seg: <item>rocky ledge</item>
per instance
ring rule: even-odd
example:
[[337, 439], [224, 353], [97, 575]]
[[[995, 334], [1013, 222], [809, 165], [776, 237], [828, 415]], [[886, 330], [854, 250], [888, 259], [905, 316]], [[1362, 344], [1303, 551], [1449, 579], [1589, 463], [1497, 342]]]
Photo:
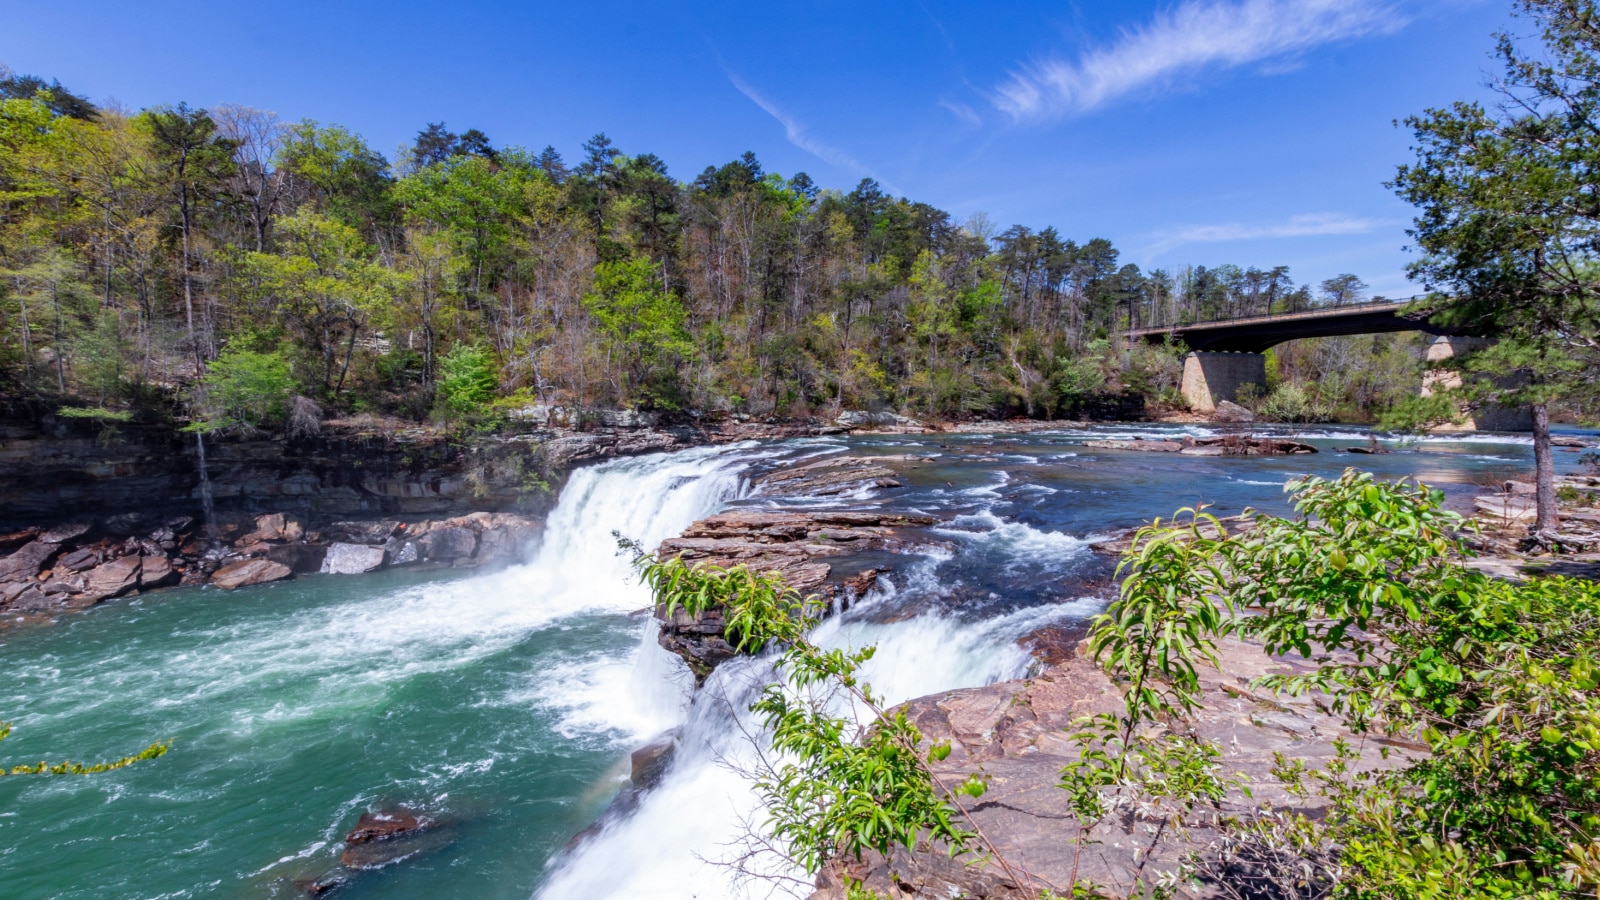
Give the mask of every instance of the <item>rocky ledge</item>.
[[0, 552], [11, 551], [0, 560], [0, 626], [48, 618], [62, 612], [86, 608], [106, 600], [169, 586], [209, 584], [228, 589], [282, 580], [304, 573], [357, 574], [392, 566], [476, 567], [508, 564], [524, 557], [539, 531], [538, 522], [516, 514], [479, 512], [454, 518], [405, 522], [394, 519], [331, 522], [313, 531], [291, 515], [276, 513], [221, 522], [206, 530], [194, 517], [180, 516], [154, 521], [135, 514], [47, 529], [30, 528], [0, 536]]
[[1170, 452], [1196, 456], [1251, 456], [1316, 454], [1316, 448], [1303, 442], [1242, 434], [1232, 434], [1220, 436], [1197, 438], [1185, 436], [1180, 440], [1150, 440], [1137, 437], [1130, 440], [1084, 440], [1084, 446], [1095, 449], [1126, 450], [1148, 452]]
[[[1049, 887], [1066, 895], [1073, 876], [1126, 890], [1136, 875], [1175, 870], [1183, 852], [1204, 852], [1218, 834], [1206, 820], [1189, 822], [1185, 839], [1160, 841], [1150, 853], [1153, 824], [1131, 815], [1111, 816], [1089, 833], [1081, 855], [1075, 856], [1077, 824], [1059, 782], [1061, 769], [1077, 757], [1070, 737], [1076, 718], [1122, 709], [1121, 694], [1105, 673], [1090, 661], [1077, 656], [1032, 678], [922, 697], [904, 707], [928, 742], [949, 741], [952, 751], [934, 770], [944, 784], [955, 785], [977, 771], [988, 776], [988, 789], [981, 799], [965, 801], [974, 820], [1008, 860], [1025, 868], [1037, 888]], [[1221, 767], [1225, 776], [1239, 775], [1251, 795], [1235, 788], [1222, 803], [1223, 815], [1247, 815], [1265, 806], [1282, 809], [1304, 807], [1306, 802], [1287, 794], [1272, 773], [1276, 752], [1318, 768], [1333, 759], [1335, 739], [1360, 742], [1313, 698], [1278, 696], [1252, 690], [1249, 682], [1262, 675], [1296, 669], [1298, 660], [1270, 658], [1259, 645], [1230, 638], [1220, 643], [1221, 671], [1202, 666], [1203, 706], [1186, 728], [1222, 748]], [[862, 881], [864, 887], [891, 898], [1032, 898], [1035, 894], [1008, 880], [998, 865], [965, 867], [933, 847], [859, 863], [837, 861], [822, 872], [811, 900], [846, 900], [845, 877]], [[1362, 765], [1396, 765], [1425, 748], [1390, 741], [1388, 761], [1369, 748]], [[1184, 888], [1178, 896], [1203, 897], [1209, 894]]]
[[[887, 569], [879, 567], [863, 568], [848, 578], [834, 581], [835, 565], [829, 562], [871, 551], [899, 551], [928, 541], [908, 534], [904, 530], [935, 524], [931, 517], [872, 511], [781, 511], [742, 509], [726, 512], [692, 524], [680, 537], [663, 541], [657, 553], [662, 559], [676, 557], [692, 564], [706, 564], [725, 568], [742, 565], [757, 572], [777, 572], [795, 591], [829, 605], [847, 604], [866, 592]], [[715, 609], [692, 615], [679, 608], [669, 618], [660, 606], [655, 613], [661, 622], [660, 645], [685, 659], [700, 684], [717, 665], [736, 655], [732, 646], [724, 639], [724, 617]]]

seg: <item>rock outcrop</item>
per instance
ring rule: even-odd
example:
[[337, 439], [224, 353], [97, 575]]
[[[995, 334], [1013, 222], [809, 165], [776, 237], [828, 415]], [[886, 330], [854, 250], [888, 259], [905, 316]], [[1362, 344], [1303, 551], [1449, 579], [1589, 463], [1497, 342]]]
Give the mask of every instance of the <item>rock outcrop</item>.
[[[950, 742], [950, 757], [935, 765], [935, 774], [949, 786], [980, 770], [988, 776], [988, 789], [980, 801], [967, 800], [969, 813], [1007, 859], [1024, 867], [1037, 883], [1065, 891], [1076, 865], [1077, 877], [1103, 884], [1131, 884], [1149, 839], [1145, 824], [1131, 816], [1111, 816], [1087, 835], [1086, 852], [1074, 858], [1076, 822], [1059, 781], [1061, 768], [1076, 758], [1077, 747], [1070, 739], [1077, 718], [1122, 709], [1121, 694], [1107, 676], [1089, 660], [1075, 657], [1033, 678], [938, 694], [913, 700], [903, 707], [928, 742]], [[1223, 814], [1245, 815], [1265, 804], [1280, 808], [1304, 808], [1308, 802], [1289, 795], [1272, 773], [1275, 752], [1319, 767], [1334, 758], [1334, 739], [1360, 742], [1311, 697], [1289, 697], [1253, 691], [1248, 684], [1259, 675], [1295, 668], [1291, 660], [1275, 661], [1258, 645], [1231, 638], [1220, 642], [1221, 672], [1202, 665], [1202, 707], [1192, 721], [1193, 732], [1222, 748], [1221, 769], [1228, 775], [1239, 775], [1252, 794], [1233, 790], [1223, 802]], [[951, 897], [1020, 898], [1035, 896], [1007, 880], [999, 866], [965, 867], [935, 849], [909, 854], [902, 851], [861, 864], [837, 860], [820, 874], [813, 900], [844, 900], [846, 875], [887, 896], [911, 899]], [[1186, 839], [1161, 842], [1145, 864], [1144, 874], [1176, 869], [1182, 852], [1202, 851], [1217, 834], [1205, 820], [1191, 823]], [[1389, 760], [1368, 748], [1362, 766], [1398, 765], [1422, 748], [1388, 740]], [[1178, 896], [1206, 896], [1202, 890]]]
[[1138, 437], [1128, 440], [1085, 440], [1083, 446], [1094, 449], [1125, 450], [1149, 452], [1172, 452], [1198, 456], [1248, 456], [1316, 454], [1318, 450], [1305, 442], [1253, 435], [1231, 434], [1212, 437], [1197, 438], [1185, 436], [1179, 440], [1149, 440]]
[[[680, 537], [663, 541], [657, 553], [662, 558], [678, 557], [686, 562], [728, 568], [741, 565], [758, 572], [776, 572], [802, 596], [815, 597], [820, 604], [846, 603], [869, 590], [883, 569], [865, 568], [849, 580], [833, 581], [834, 567], [828, 560], [871, 551], [896, 551], [929, 540], [908, 535], [905, 530], [935, 524], [932, 517], [868, 511], [783, 511], [740, 509], [726, 512], [692, 524]], [[655, 611], [662, 624], [658, 640], [664, 648], [684, 658], [700, 684], [716, 666], [735, 655], [734, 647], [725, 640], [723, 616], [715, 609], [692, 615], [680, 608], [669, 618], [660, 607]]]

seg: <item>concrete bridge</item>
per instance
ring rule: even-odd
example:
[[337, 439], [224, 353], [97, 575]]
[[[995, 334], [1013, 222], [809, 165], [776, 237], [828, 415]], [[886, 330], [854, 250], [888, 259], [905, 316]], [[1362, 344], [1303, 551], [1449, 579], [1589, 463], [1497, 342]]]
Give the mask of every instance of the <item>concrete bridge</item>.
[[[1485, 339], [1457, 334], [1417, 317], [1403, 315], [1404, 302], [1381, 302], [1319, 308], [1298, 312], [1130, 330], [1123, 335], [1127, 341], [1143, 340], [1153, 344], [1181, 341], [1190, 351], [1185, 360], [1181, 390], [1193, 410], [1211, 412], [1219, 402], [1236, 400], [1239, 390], [1249, 383], [1264, 391], [1266, 383], [1264, 351], [1278, 344], [1304, 338], [1416, 331], [1436, 336], [1427, 353], [1427, 361], [1436, 363], [1484, 345]], [[1471, 428], [1485, 430], [1528, 430], [1532, 423], [1525, 411], [1492, 408], [1473, 412]], [[1425, 396], [1433, 385], [1460, 378], [1453, 372], [1437, 369], [1429, 372], [1421, 389]]]

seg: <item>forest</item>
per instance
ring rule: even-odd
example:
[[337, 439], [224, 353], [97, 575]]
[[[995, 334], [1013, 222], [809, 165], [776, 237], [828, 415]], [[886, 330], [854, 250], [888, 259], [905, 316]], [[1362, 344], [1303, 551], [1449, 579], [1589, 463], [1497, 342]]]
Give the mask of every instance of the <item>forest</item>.
[[[1294, 310], [1367, 298], [1356, 275], [1297, 285], [1286, 267], [1193, 266], [1142, 271], [1104, 239], [1070, 240], [1053, 228], [999, 227], [981, 213], [961, 221], [930, 205], [890, 195], [868, 178], [846, 192], [766, 171], [752, 152], [679, 182], [655, 154], [626, 152], [598, 133], [571, 164], [557, 150], [496, 146], [483, 132], [429, 124], [390, 160], [348, 129], [235, 105], [200, 110], [181, 103], [134, 112], [95, 104], [59, 84], [0, 69], [0, 396], [93, 417], [162, 410], [199, 428], [283, 426], [291, 414], [384, 416], [419, 422], [489, 421], [499, 411], [535, 405], [788, 416], [873, 407], [933, 418], [1076, 415], [1108, 396], [1178, 407], [1182, 347], [1117, 347], [1116, 329]], [[1420, 345], [1413, 335], [1307, 341], [1280, 348], [1269, 367], [1268, 417], [1369, 419], [1420, 383]]]

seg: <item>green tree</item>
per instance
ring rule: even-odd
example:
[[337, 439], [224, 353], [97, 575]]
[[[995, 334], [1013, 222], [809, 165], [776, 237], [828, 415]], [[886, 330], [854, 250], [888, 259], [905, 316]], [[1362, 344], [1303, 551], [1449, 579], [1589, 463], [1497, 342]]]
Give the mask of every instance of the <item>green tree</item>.
[[685, 311], [678, 299], [662, 288], [659, 267], [647, 258], [634, 258], [597, 264], [592, 290], [584, 297], [584, 305], [606, 335], [626, 377], [623, 390], [645, 405], [670, 405], [677, 400], [676, 365], [693, 350], [687, 335]]
[[1437, 321], [1500, 339], [1477, 367], [1501, 375], [1515, 368], [1524, 376], [1517, 380], [1467, 379], [1464, 388], [1478, 400], [1533, 407], [1538, 511], [1534, 532], [1548, 540], [1558, 526], [1548, 411], [1551, 402], [1588, 403], [1600, 392], [1600, 88], [1600, 9], [1586, 0], [1518, 0], [1515, 10], [1540, 26], [1541, 45], [1530, 53], [1508, 35], [1499, 36], [1499, 55], [1505, 68], [1493, 85], [1507, 101], [1495, 110], [1473, 103], [1459, 103], [1406, 120], [1417, 140], [1416, 161], [1400, 168], [1393, 187], [1420, 210], [1412, 231], [1421, 252], [1410, 273], [1434, 293], [1423, 304]]
[[481, 347], [461, 344], [439, 359], [440, 376], [437, 387], [437, 407], [444, 418], [454, 421], [470, 419], [479, 415], [496, 396], [499, 380], [490, 354]]
[[262, 353], [244, 350], [225, 350], [210, 365], [202, 383], [202, 395], [198, 404], [200, 413], [191, 429], [204, 432], [233, 427], [260, 428], [280, 424], [287, 412], [289, 401], [295, 390], [295, 383], [288, 362], [278, 353]]

